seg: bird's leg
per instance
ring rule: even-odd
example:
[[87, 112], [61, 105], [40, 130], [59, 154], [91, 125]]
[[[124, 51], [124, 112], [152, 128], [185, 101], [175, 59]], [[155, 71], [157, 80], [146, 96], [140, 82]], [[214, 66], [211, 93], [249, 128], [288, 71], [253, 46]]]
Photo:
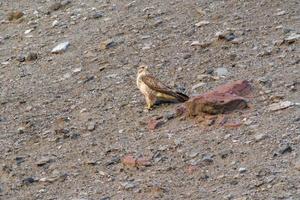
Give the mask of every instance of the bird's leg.
[[148, 96], [145, 96], [145, 98], [147, 106], [146, 108], [149, 110], [152, 110], [153, 108], [154, 102], [155, 104], [155, 99], [152, 98]]

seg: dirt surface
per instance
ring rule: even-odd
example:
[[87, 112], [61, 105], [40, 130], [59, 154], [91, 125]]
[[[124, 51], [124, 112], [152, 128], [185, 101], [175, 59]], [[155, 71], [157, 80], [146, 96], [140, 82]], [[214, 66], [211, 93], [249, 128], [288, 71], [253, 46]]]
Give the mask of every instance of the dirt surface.
[[[299, 65], [300, 59], [299, 38], [289, 39], [300, 32], [300, 5], [298, 0], [284, 0], [240, 1], [236, 0], [218, 1], [201, 0], [169, 1], [79, 0], [58, 2], [47, 0], [34, 1], [24, 0], [1, 0], [0, 5], [0, 165], [0, 199], [73, 199], [102, 199], [233, 199], [237, 200], [264, 199], [300, 199], [300, 113], [297, 105], [271, 112], [269, 106], [273, 103], [284, 101], [299, 103]], [[186, 88], [189, 95], [202, 93], [229, 81], [247, 79], [254, 88], [249, 98], [250, 108], [219, 116], [229, 120], [226, 126], [219, 123], [201, 124], [196, 119], [174, 118], [151, 132], [146, 125], [151, 117], [164, 115], [175, 110], [176, 104], [162, 105], [149, 112], [144, 111], [145, 103], [135, 84], [137, 66], [145, 63], [156, 76], [168, 85]], [[67, 40], [70, 45], [64, 52], [56, 54], [50, 52], [55, 46]], [[123, 157], [129, 155], [128, 160], [138, 158], [133, 165], [124, 162]], [[10, 14], [11, 11], [20, 11], [24, 14]]]

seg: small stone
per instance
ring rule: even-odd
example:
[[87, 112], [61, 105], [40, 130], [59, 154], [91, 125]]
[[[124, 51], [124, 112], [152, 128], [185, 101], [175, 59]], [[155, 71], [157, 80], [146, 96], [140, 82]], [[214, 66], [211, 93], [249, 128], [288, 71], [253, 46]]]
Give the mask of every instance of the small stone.
[[17, 20], [21, 18], [23, 15], [24, 17], [24, 13], [20, 11], [12, 11], [14, 12], [9, 12], [7, 15], [8, 20], [11, 21]]
[[18, 156], [14, 159], [16, 160], [16, 164], [19, 165], [24, 162], [25, 162], [25, 157]]
[[222, 68], [218, 68], [214, 71], [217, 76], [225, 76], [229, 75], [229, 73], [227, 69], [228, 68], [220, 67]]
[[59, 23], [59, 21], [58, 20], [54, 20], [52, 23], [52, 27], [54, 27], [58, 25]]
[[148, 129], [151, 130], [151, 131], [156, 129], [162, 125], [163, 125], [164, 122], [161, 120], [155, 118], [151, 118], [148, 122]]
[[87, 130], [90, 131], [91, 131], [95, 130], [96, 126], [96, 123], [92, 121], [93, 122], [89, 122], [87, 126]]
[[36, 165], [39, 166], [39, 167], [51, 162], [54, 160], [52, 157], [44, 157], [42, 158], [36, 162]]
[[80, 67], [81, 68], [77, 68], [73, 69], [73, 73], [77, 73], [81, 72], [82, 68]]
[[22, 184], [27, 185], [29, 185], [35, 182], [36, 181], [33, 177], [29, 177], [27, 178], [26, 178], [22, 180]]
[[38, 54], [33, 52], [29, 52], [31, 53], [28, 53], [25, 59], [27, 60], [25, 61], [32, 61], [37, 60], [38, 56]]
[[292, 34], [285, 38], [284, 41], [288, 43], [292, 43], [300, 39], [300, 34], [294, 33], [292, 33]]
[[289, 101], [282, 101], [280, 102], [271, 104], [270, 106], [269, 104], [268, 110], [271, 111], [276, 111], [288, 108], [297, 104], [294, 103]]
[[122, 160], [122, 164], [127, 167], [133, 167], [150, 166], [151, 164], [150, 159], [146, 158], [147, 157], [142, 157], [136, 158], [132, 155], [128, 155], [124, 156]]
[[100, 18], [104, 16], [102, 12], [99, 11], [99, 12], [94, 13], [91, 17], [92, 19], [96, 19]]
[[240, 168], [239, 169], [239, 173], [244, 173], [248, 170], [246, 168], [242, 167]]
[[142, 50], [147, 50], [151, 49], [152, 45], [151, 43], [147, 43], [143, 45], [145, 46], [142, 47]]
[[61, 53], [66, 51], [70, 44], [67, 40], [66, 42], [61, 43], [54, 47], [51, 52], [55, 54]]
[[297, 158], [299, 159], [295, 161], [294, 164], [294, 168], [299, 171], [300, 171], [300, 158]]
[[134, 188], [138, 185], [132, 181], [126, 181], [128, 182], [121, 183], [121, 184], [125, 190], [129, 190]]
[[213, 159], [211, 155], [204, 155], [202, 159], [202, 161], [209, 163], [213, 162]]
[[189, 54], [184, 54], [183, 59], [187, 59], [191, 57], [193, 55]]
[[223, 159], [227, 158], [230, 154], [233, 154], [233, 151], [231, 150], [221, 150], [223, 151], [219, 152], [220, 157]]
[[207, 84], [203, 82], [199, 82], [201, 83], [198, 83], [192, 86], [191, 90], [192, 88], [192, 91], [198, 90], [197, 89], [206, 85]]
[[25, 31], [24, 34], [28, 34], [34, 30], [35, 29], [29, 29]]
[[289, 153], [292, 152], [293, 149], [292, 148], [289, 144], [285, 144], [281, 146], [278, 152], [281, 154]]
[[210, 22], [208, 21], [201, 21], [197, 23], [196, 22], [195, 26], [199, 27], [203, 27], [202, 26], [210, 24]]
[[228, 41], [234, 41], [232, 40], [236, 39], [236, 35], [233, 33], [231, 33], [227, 35], [226, 34], [225, 39]]
[[20, 55], [22, 56], [18, 56], [17, 61], [21, 62], [25, 62], [25, 56]]
[[107, 49], [112, 47], [116, 45], [116, 43], [111, 39], [109, 39], [100, 43], [100, 48], [99, 46], [100, 50], [102, 50]]
[[259, 133], [259, 134], [254, 135], [255, 141], [258, 142], [265, 139], [266, 137], [267, 139], [267, 135], [263, 133]]
[[22, 126], [18, 128], [17, 131], [19, 134], [23, 134], [25, 132], [26, 128], [25, 126]]
[[203, 9], [199, 7], [200, 8], [196, 8], [197, 13], [201, 16], [204, 16], [206, 13]]
[[199, 151], [197, 150], [193, 150], [187, 155], [191, 158], [195, 158], [199, 153]]
[[276, 16], [281, 16], [286, 14], [286, 11], [279, 11], [279, 12], [274, 15]]
[[136, 165], [136, 159], [135, 157], [131, 155], [129, 155], [125, 156], [122, 160], [122, 164], [126, 166], [127, 167], [135, 167]]
[[193, 41], [191, 44], [191, 46], [200, 46], [202, 44], [198, 41]]

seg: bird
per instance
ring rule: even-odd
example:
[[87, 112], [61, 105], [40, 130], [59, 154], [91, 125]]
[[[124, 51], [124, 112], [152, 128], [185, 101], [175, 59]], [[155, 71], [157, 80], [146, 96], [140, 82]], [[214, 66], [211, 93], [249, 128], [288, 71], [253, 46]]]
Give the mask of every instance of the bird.
[[180, 92], [174, 90], [164, 84], [157, 79], [152, 75], [151, 74], [148, 69], [148, 66], [144, 65], [142, 65], [138, 67], [138, 69], [136, 83], [138, 88], [143, 95], [144, 95], [147, 106], [145, 107], [149, 110], [152, 110], [153, 106], [158, 102], [184, 102], [188, 100], [189, 98], [188, 96]]

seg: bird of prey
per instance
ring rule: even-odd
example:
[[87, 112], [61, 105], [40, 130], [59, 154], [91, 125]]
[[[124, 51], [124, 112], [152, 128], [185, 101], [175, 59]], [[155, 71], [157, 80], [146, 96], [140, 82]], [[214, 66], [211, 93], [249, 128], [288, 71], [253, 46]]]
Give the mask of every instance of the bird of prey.
[[141, 92], [145, 97], [146, 102], [148, 111], [149, 110], [151, 110], [154, 104], [159, 101], [162, 102], [184, 102], [188, 100], [190, 98], [186, 95], [181, 93], [171, 89], [171, 88], [165, 85], [158, 80], [153, 76], [152, 76], [148, 70], [148, 66], [142, 65], [138, 68], [137, 79], [137, 86]]

